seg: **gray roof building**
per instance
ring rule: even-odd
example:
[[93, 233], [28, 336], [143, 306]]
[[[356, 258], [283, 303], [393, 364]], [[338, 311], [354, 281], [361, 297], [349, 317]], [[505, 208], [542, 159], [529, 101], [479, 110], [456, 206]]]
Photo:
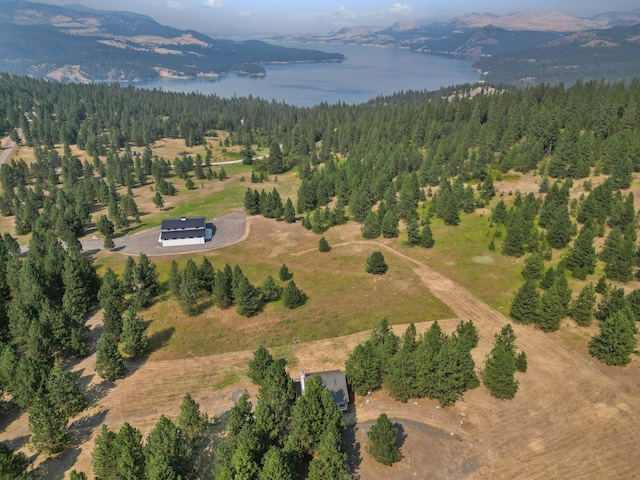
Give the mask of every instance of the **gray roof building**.
[[345, 373], [339, 370], [333, 370], [331, 371], [327, 371], [310, 373], [300, 372], [300, 386], [301, 394], [304, 394], [305, 388], [305, 383], [307, 379], [314, 376], [318, 376], [322, 378], [324, 386], [326, 386], [331, 393], [336, 403], [341, 411], [347, 411], [350, 398], [349, 396]]

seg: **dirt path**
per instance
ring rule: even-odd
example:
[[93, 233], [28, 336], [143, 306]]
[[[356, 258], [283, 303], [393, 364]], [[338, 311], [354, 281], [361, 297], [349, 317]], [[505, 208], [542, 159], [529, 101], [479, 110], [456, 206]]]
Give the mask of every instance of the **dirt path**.
[[10, 159], [17, 145], [16, 143], [12, 141], [9, 137], [4, 137], [6, 138], [0, 139], [0, 145], [2, 146], [2, 150], [0, 150], [0, 164], [7, 163]]

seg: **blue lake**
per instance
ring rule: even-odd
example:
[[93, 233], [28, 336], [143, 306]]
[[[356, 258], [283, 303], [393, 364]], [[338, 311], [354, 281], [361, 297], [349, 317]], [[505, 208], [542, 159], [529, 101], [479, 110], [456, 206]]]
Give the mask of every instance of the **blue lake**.
[[299, 106], [312, 106], [322, 102], [331, 104], [342, 102], [353, 104], [365, 102], [379, 95], [385, 95], [408, 90], [435, 90], [444, 86], [477, 82], [480, 78], [479, 73], [470, 70], [471, 61], [420, 53], [404, 49], [340, 45], [282, 43], [278, 45], [342, 53], [347, 59], [342, 62], [264, 65], [267, 75], [263, 77], [249, 77], [230, 75], [217, 79], [200, 78], [191, 80], [162, 79], [134, 84], [140, 88], [158, 89], [177, 92], [198, 92], [204, 94], [214, 94], [224, 98], [253, 96]]

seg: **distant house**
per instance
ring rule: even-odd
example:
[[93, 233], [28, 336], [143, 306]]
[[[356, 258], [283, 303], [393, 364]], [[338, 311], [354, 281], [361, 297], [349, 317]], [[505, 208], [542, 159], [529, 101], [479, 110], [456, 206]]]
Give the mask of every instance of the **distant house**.
[[162, 243], [163, 247], [173, 246], [202, 244], [211, 239], [213, 231], [212, 228], [208, 228], [205, 217], [182, 217], [173, 219], [166, 219], [162, 220], [161, 233], [158, 241]]
[[318, 376], [322, 378], [324, 386], [326, 386], [331, 393], [340, 410], [344, 412], [347, 411], [350, 399], [347, 386], [346, 375], [341, 370], [328, 371], [311, 373], [300, 372], [300, 395], [304, 394], [306, 380], [311, 377]]

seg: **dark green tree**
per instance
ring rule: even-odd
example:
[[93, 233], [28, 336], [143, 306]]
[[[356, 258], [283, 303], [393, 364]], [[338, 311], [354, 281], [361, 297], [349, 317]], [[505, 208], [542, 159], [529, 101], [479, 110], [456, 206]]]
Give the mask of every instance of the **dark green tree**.
[[247, 375], [255, 385], [262, 385], [269, 367], [275, 362], [269, 351], [261, 344], [253, 353], [253, 357], [248, 363]]
[[591, 275], [595, 272], [596, 258], [596, 254], [594, 244], [594, 233], [590, 224], [586, 224], [580, 231], [574, 243], [573, 247], [566, 258], [566, 267], [571, 273], [573, 277], [584, 280], [587, 275]]
[[282, 294], [283, 288], [277, 285], [275, 281], [270, 274], [265, 280], [259, 287], [259, 295], [261, 300], [265, 302], [271, 302], [279, 300]]
[[207, 257], [203, 257], [203, 259], [197, 271], [197, 278], [198, 290], [208, 294], [212, 294], [215, 280], [215, 270], [210, 262]]
[[510, 315], [517, 323], [537, 323], [540, 306], [540, 298], [534, 281], [529, 280], [517, 291], [513, 299], [510, 311]]
[[256, 315], [260, 309], [260, 302], [257, 289], [254, 287], [246, 276], [242, 274], [239, 278], [237, 285], [233, 289], [233, 296], [238, 314], [248, 317]]
[[124, 352], [133, 357], [139, 357], [144, 355], [150, 351], [150, 342], [146, 332], [147, 328], [143, 318], [139, 316], [133, 307], [129, 307], [124, 316], [123, 327], [121, 336], [121, 340], [124, 344]]
[[514, 376], [516, 369], [514, 356], [512, 351], [505, 345], [500, 343], [495, 346], [485, 360], [485, 365], [481, 375], [484, 385], [488, 388], [492, 396], [501, 399], [510, 399], [514, 397], [518, 389], [518, 382]]
[[154, 265], [145, 254], [141, 252], [135, 271], [135, 286], [134, 305], [139, 309], [143, 309], [149, 307], [153, 299], [160, 292], [160, 284], [158, 278], [158, 274], [155, 263]]
[[367, 260], [365, 271], [370, 274], [379, 275], [384, 274], [388, 271], [388, 266], [385, 261], [383, 254], [379, 251], [374, 251], [371, 255]]
[[291, 200], [292, 199], [288, 198], [287, 199], [283, 208], [283, 217], [285, 222], [290, 223], [294, 223], [296, 220], [295, 210]]
[[[158, 478], [156, 471], [157, 467], [162, 466], [162, 469], [158, 468], [158, 470], [168, 472], [169, 475], [175, 474], [175, 478], [189, 478], [193, 472], [193, 451], [190, 440], [183, 431], [179, 428], [169, 419], [162, 415], [156, 425], [147, 436], [146, 443], [144, 450], [146, 462], [146, 468], [147, 478]], [[163, 461], [156, 463], [157, 459]]]
[[376, 422], [367, 433], [368, 442], [366, 448], [366, 450], [376, 461], [385, 465], [391, 465], [402, 458], [397, 443], [398, 429], [391, 423], [386, 414], [382, 413], [378, 418]]
[[79, 381], [80, 375], [71, 371], [57, 363], [50, 372], [47, 381], [48, 398], [53, 408], [63, 413], [67, 418], [71, 418], [83, 410], [88, 404], [84, 395], [86, 390], [80, 385]]
[[293, 309], [300, 307], [306, 303], [307, 297], [305, 293], [298, 288], [294, 281], [295, 280], [290, 280], [284, 288], [281, 297], [283, 304], [286, 308]]
[[511, 216], [507, 226], [507, 232], [502, 247], [502, 253], [508, 256], [519, 257], [525, 254], [525, 245], [527, 233], [526, 231], [526, 221], [521, 211], [517, 209]]
[[596, 304], [596, 295], [594, 287], [592, 283], [588, 283], [581, 291], [570, 309], [570, 314], [579, 326], [587, 326], [591, 324], [594, 313], [594, 308]]
[[329, 252], [331, 249], [331, 247], [325, 238], [324, 236], [320, 238], [319, 243], [319, 251], [322, 252]]
[[362, 344], [358, 345], [349, 355], [345, 363], [345, 367], [346, 375], [349, 380], [349, 384], [355, 393], [362, 396], [366, 395], [368, 392], [378, 390], [382, 385], [382, 368], [378, 353], [372, 341], [370, 340]]
[[406, 222], [407, 242], [408, 245], [413, 246], [419, 245], [421, 242], [421, 237], [419, 229], [419, 226], [416, 215], [412, 215]]
[[92, 460], [93, 470], [95, 477], [101, 480], [115, 480], [117, 471], [118, 453], [115, 448], [116, 434], [108, 429], [106, 425], [102, 423], [100, 432], [96, 437], [94, 447], [92, 454]]
[[634, 335], [635, 331], [635, 320], [629, 316], [628, 311], [620, 310], [609, 317], [600, 324], [600, 333], [592, 337], [589, 347], [590, 354], [608, 365], [619, 366], [626, 366], [631, 360], [630, 356], [637, 347], [637, 341]]
[[208, 424], [208, 418], [207, 414], [201, 412], [199, 404], [187, 393], [183, 398], [180, 409], [180, 413], [176, 419], [176, 425], [187, 437], [193, 441], [199, 440], [203, 435]]
[[537, 252], [535, 252], [525, 259], [524, 266], [521, 272], [522, 276], [527, 280], [537, 280], [541, 279], [544, 272], [544, 261], [541, 254]]
[[135, 276], [136, 266], [135, 259], [129, 255], [126, 260], [124, 270], [122, 276], [122, 282], [124, 293], [130, 294], [134, 292], [136, 286], [135, 283]]
[[291, 279], [292, 279], [293, 275], [289, 270], [286, 264], [282, 264], [282, 265], [279, 271], [279, 279], [282, 281], [287, 281]]
[[285, 440], [289, 426], [292, 408], [296, 399], [294, 382], [286, 371], [283, 362], [273, 362], [267, 370], [259, 391], [259, 401], [255, 410], [255, 424], [257, 429], [267, 435], [270, 443], [281, 445]]
[[139, 430], [125, 422], [114, 439], [112, 445], [115, 456], [115, 478], [119, 480], [134, 480], [144, 478], [145, 466], [145, 460], [142, 442], [142, 436]]
[[564, 317], [565, 311], [562, 301], [555, 285], [554, 285], [541, 296], [538, 318], [538, 323], [541, 329], [546, 332], [550, 332], [558, 330], [562, 319]]
[[308, 480], [322, 480], [331, 478], [337, 480], [349, 480], [350, 476], [347, 469], [347, 456], [341, 444], [341, 432], [332, 428], [325, 432], [320, 441], [318, 448], [318, 454], [313, 458], [309, 464], [309, 473], [307, 477]]
[[229, 308], [233, 303], [231, 279], [231, 270], [228, 264], [224, 268], [216, 271], [213, 289], [213, 295], [215, 300], [215, 304], [220, 308]]
[[379, 222], [378, 216], [374, 211], [369, 211], [364, 220], [361, 230], [362, 236], [367, 239], [373, 239], [379, 237], [381, 233], [380, 223]]
[[100, 337], [97, 344], [95, 368], [96, 373], [102, 378], [111, 382], [124, 377], [126, 374], [126, 368], [122, 357], [118, 349], [118, 345], [111, 334], [103, 333]]
[[63, 451], [68, 447], [70, 440], [67, 428], [68, 419], [64, 412], [55, 408], [47, 396], [39, 396], [34, 399], [29, 412], [29, 429], [31, 432], [30, 442], [38, 452], [43, 452], [50, 455], [59, 453]]
[[392, 208], [385, 213], [385, 214], [381, 222], [380, 227], [383, 238], [398, 238], [399, 234], [398, 222], [399, 220], [397, 215]]
[[420, 234], [420, 246], [427, 248], [431, 248], [435, 245], [435, 241], [429, 224], [427, 222], [424, 226]]
[[154, 196], [153, 198], [153, 202], [156, 207], [157, 208], [161, 210], [164, 206], [164, 199], [160, 192], [161, 191], [156, 191]]
[[262, 459], [263, 465], [258, 478], [260, 480], [294, 480], [294, 474], [291, 463], [285, 453], [281, 449], [276, 446], [272, 446], [265, 454]]

